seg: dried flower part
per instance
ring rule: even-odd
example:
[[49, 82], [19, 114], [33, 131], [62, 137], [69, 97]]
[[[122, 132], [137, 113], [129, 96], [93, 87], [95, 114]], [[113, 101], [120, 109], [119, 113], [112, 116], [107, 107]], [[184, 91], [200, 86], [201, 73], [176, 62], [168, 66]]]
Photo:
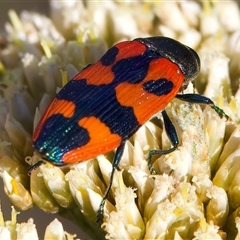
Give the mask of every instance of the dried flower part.
[[208, 191], [208, 196], [210, 199], [210, 200], [207, 206], [206, 211], [207, 218], [207, 222], [211, 222], [215, 225], [220, 227], [224, 226], [225, 222], [229, 212], [229, 208], [227, 195], [224, 189], [215, 186], [214, 185], [209, 193]]
[[215, 165], [216, 166], [224, 145], [224, 137], [226, 129], [226, 123], [224, 119], [220, 119], [215, 112], [211, 112], [210, 108], [205, 108], [204, 111], [204, 123], [203, 125], [204, 137], [207, 147], [208, 145], [208, 150], [209, 162], [211, 169], [212, 173], [215, 169]]
[[[26, 239], [37, 240], [39, 239], [37, 231], [36, 226], [31, 218], [26, 222], [21, 223], [17, 223], [17, 215], [19, 214], [12, 206], [11, 219], [12, 220], [6, 221], [5, 222], [4, 217], [2, 212], [0, 208], [0, 239], [7, 240], [15, 239], [18, 240]], [[64, 231], [62, 224], [56, 219], [50, 223], [47, 227], [45, 233], [44, 240], [51, 239], [59, 239], [63, 240], [67, 238], [71, 240], [75, 239], [75, 235], [72, 235]]]
[[103, 225], [104, 229], [109, 233], [106, 236], [107, 239], [114, 239], [118, 238], [123, 239], [139, 239], [143, 238], [144, 231], [145, 229], [143, 220], [135, 201], [136, 195], [134, 192], [134, 189], [126, 187], [123, 181], [123, 174], [122, 176], [123, 171], [115, 173], [115, 179], [118, 183], [118, 187], [116, 189], [115, 193], [116, 207], [116, 211], [112, 211], [106, 219], [106, 221]]
[[34, 206], [33, 205], [32, 198], [28, 191], [23, 187], [21, 183], [17, 181], [13, 178], [5, 171], [2, 174], [2, 176], [4, 184], [4, 190], [7, 195], [9, 198], [12, 204], [22, 210], [27, 210]]
[[42, 175], [45, 185], [48, 189], [50, 193], [54, 198], [59, 205], [64, 208], [70, 208], [73, 204], [73, 199], [70, 192], [69, 186], [65, 180], [65, 176], [63, 172], [60, 168], [47, 164], [42, 164], [44, 165], [40, 166]]
[[69, 234], [66, 234], [61, 223], [56, 219], [55, 219], [47, 226], [46, 231], [44, 237], [44, 239], [57, 239], [55, 240], [67, 238], [68, 239], [73, 239], [74, 236]]
[[[88, 216], [91, 221], [94, 222], [96, 221], [96, 213], [99, 207], [102, 198], [103, 192], [100, 188], [104, 189], [103, 184], [98, 176], [94, 170], [94, 162], [87, 162], [82, 164], [78, 164], [81, 166], [74, 167], [74, 169], [69, 171], [66, 175], [66, 179], [69, 183], [69, 187], [72, 195], [78, 205], [83, 213]], [[106, 202], [106, 208], [108, 209], [110, 203]], [[81, 165], [86, 165], [84, 166]]]
[[33, 219], [29, 219], [27, 223], [25, 223], [17, 224], [16, 228], [17, 236], [18, 239], [34, 239], [32, 240], [36, 239], [36, 240], [38, 239], [38, 235], [36, 231], [35, 224], [33, 223]]
[[211, 222], [209, 224], [206, 222], [204, 217], [203, 216], [200, 223], [200, 227], [195, 231], [194, 236], [196, 237], [192, 238], [195, 240], [202, 239], [216, 239], [218, 240], [225, 239], [224, 233], [222, 238], [221, 232], [219, 232], [219, 227], [215, 225]]
[[[240, 140], [240, 92], [239, 83], [240, 69], [239, 65], [240, 51], [240, 12], [237, 2], [230, 0], [226, 2], [216, 1], [179, 1], [131, 2], [107, 1], [102, 2], [84, 1], [50, 1], [50, 17], [24, 11], [19, 17], [13, 10], [9, 12], [9, 21], [6, 25], [4, 36], [0, 35], [0, 174], [3, 179], [5, 192], [13, 205], [23, 210], [29, 209], [34, 204], [45, 211], [65, 215], [73, 221], [88, 234], [89, 238], [108, 239], [238, 239], [240, 222], [239, 176]], [[162, 123], [160, 113], [144, 125], [127, 143], [119, 166], [120, 170], [114, 176], [113, 185], [106, 203], [104, 211], [103, 233], [95, 223], [97, 211], [109, 180], [114, 152], [82, 163], [60, 168], [47, 163], [32, 171], [30, 179], [26, 174], [28, 166], [25, 161], [26, 156], [31, 165], [41, 158], [32, 147], [31, 136], [40, 118], [48, 105], [62, 86], [85, 66], [98, 60], [114, 42], [148, 36], [163, 35], [174, 38], [197, 50], [201, 59], [201, 70], [195, 85], [198, 92], [209, 97], [230, 116], [231, 120], [227, 122], [219, 118], [211, 107], [199, 106], [175, 100], [165, 108], [176, 128], [180, 143], [175, 152], [162, 156], [153, 156], [153, 166], [159, 175], [150, 176], [146, 160], [149, 150], [154, 149], [167, 149], [171, 146]], [[0, 211], [0, 239], [38, 239], [37, 232], [32, 220], [22, 224], [17, 224], [16, 213], [13, 209], [11, 222], [5, 222]], [[55, 219], [46, 230], [45, 239], [65, 239], [66, 235], [61, 224]], [[185, 92], [196, 91], [191, 84]], [[73, 235], [67, 235], [67, 239], [74, 239]]]
[[40, 169], [37, 169], [31, 173], [30, 186], [32, 199], [35, 205], [36, 205], [41, 209], [47, 212], [54, 213], [58, 212], [60, 208], [59, 204], [57, 202], [48, 190], [46, 186], [45, 185], [44, 180], [40, 171]]

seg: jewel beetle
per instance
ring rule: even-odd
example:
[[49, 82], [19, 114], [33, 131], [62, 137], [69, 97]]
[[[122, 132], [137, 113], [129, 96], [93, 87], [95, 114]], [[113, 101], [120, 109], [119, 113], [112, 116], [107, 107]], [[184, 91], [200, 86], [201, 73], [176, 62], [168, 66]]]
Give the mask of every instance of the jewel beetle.
[[38, 123], [33, 135], [33, 145], [38, 154], [40, 154], [43, 160], [32, 166], [29, 171], [35, 168], [45, 160], [59, 166], [72, 163], [81, 162], [116, 149], [115, 156], [112, 163], [112, 170], [109, 182], [98, 212], [97, 221], [101, 224], [103, 216], [104, 205], [112, 184], [114, 172], [118, 165], [124, 150], [125, 143], [137, 130], [157, 112], [162, 111], [164, 125], [168, 136], [172, 144], [171, 148], [167, 150], [150, 150], [147, 161], [150, 171], [155, 173], [151, 163], [152, 156], [156, 154], [166, 154], [175, 150], [179, 143], [176, 131], [164, 109], [174, 97], [186, 102], [210, 105], [221, 118], [228, 116], [208, 98], [198, 94], [182, 94], [183, 90], [187, 87], [189, 82], [193, 81], [199, 73], [200, 67], [200, 59], [194, 50], [173, 39], [161, 36], [156, 37], [138, 38], [131, 41], [126, 41], [118, 43], [111, 48], [95, 63], [86, 67], [72, 79], [58, 92]]

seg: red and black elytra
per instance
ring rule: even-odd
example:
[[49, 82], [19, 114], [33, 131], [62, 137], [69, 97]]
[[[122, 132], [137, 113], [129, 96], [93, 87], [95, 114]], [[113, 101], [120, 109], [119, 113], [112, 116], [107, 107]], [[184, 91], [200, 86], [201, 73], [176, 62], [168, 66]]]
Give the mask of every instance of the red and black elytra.
[[[154, 173], [151, 163], [151, 157], [155, 154], [164, 154], [174, 151], [179, 144], [177, 133], [164, 108], [175, 97], [181, 100], [189, 102], [210, 105], [220, 117], [229, 117], [208, 98], [197, 94], [177, 94], [186, 88], [189, 82], [194, 80], [200, 69], [200, 60], [196, 52], [192, 49], [171, 38], [156, 36], [157, 37], [139, 38], [132, 41], [126, 41], [118, 43], [108, 50], [99, 61], [86, 67], [64, 86], [57, 94], [43, 115], [33, 134], [33, 146], [43, 159], [59, 166], [84, 161], [116, 149], [116, 153], [112, 165], [112, 170], [109, 183], [98, 212], [97, 220], [101, 224], [103, 217], [104, 205], [112, 184], [114, 172], [118, 165], [122, 155], [126, 141], [147, 121], [157, 112], [162, 111], [165, 128], [173, 147], [167, 150], [150, 150], [148, 158], [149, 170]], [[29, 172], [41, 163], [41, 161], [30, 168]]]

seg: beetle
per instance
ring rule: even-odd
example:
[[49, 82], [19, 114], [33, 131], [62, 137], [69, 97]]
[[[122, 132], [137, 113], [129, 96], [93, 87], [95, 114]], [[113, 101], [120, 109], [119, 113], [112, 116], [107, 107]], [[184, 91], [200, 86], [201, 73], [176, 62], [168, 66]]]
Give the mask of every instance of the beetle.
[[198, 94], [180, 94], [198, 74], [200, 69], [200, 60], [196, 52], [192, 49], [171, 38], [160, 36], [155, 37], [139, 38], [129, 41], [125, 41], [118, 43], [108, 50], [95, 64], [89, 65], [74, 77], [58, 92], [40, 120], [34, 132], [32, 140], [36, 152], [40, 154], [43, 160], [32, 166], [29, 171], [37, 167], [45, 160], [59, 166], [84, 161], [116, 149], [115, 156], [113, 160], [110, 180], [98, 211], [97, 220], [101, 224], [103, 216], [104, 205], [112, 184], [114, 173], [121, 159], [126, 141], [147, 121], [157, 112], [161, 111], [166, 131], [172, 145], [171, 149], [163, 150], [150, 150], [147, 161], [151, 173], [156, 173], [152, 167], [151, 159], [154, 154], [166, 154], [175, 150], [179, 143], [178, 137], [175, 129], [164, 109], [174, 97], [186, 102], [210, 105], [221, 118], [228, 116], [208, 98]]

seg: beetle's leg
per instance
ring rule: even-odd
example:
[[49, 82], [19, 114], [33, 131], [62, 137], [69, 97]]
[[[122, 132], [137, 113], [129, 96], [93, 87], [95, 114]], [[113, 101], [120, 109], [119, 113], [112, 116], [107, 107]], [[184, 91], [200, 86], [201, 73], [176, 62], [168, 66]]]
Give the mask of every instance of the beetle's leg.
[[112, 165], [112, 169], [109, 182], [106, 190], [99, 207], [97, 215], [97, 222], [100, 226], [102, 224], [103, 220], [103, 216], [105, 203], [111, 188], [113, 180], [114, 174], [114, 173], [116, 169], [117, 168], [122, 156], [124, 149], [126, 141], [127, 140], [123, 140], [121, 143], [121, 145], [117, 148], [114, 159], [113, 160]]
[[150, 150], [148, 156], [147, 160], [148, 164], [148, 167], [152, 175], [153, 174], [157, 174], [157, 173], [153, 167], [152, 164], [152, 156], [158, 154], [156, 155], [161, 155], [170, 153], [174, 151], [177, 147], [179, 143], [179, 141], [176, 130], [173, 124], [167, 114], [165, 110], [163, 110], [162, 113], [164, 124], [167, 135], [169, 139], [172, 144], [172, 148], [165, 150]]
[[176, 98], [181, 99], [179, 100], [185, 101], [191, 103], [205, 104], [208, 105], [215, 110], [215, 111], [219, 116], [221, 118], [225, 117], [228, 121], [229, 117], [221, 108], [220, 108], [214, 104], [212, 100], [204, 96], [198, 94], [194, 94], [195, 93], [191, 94], [180, 94], [176, 95]]
[[30, 176], [32, 171], [37, 169], [40, 165], [44, 164], [45, 162], [41, 160], [40, 160], [34, 164], [27, 169], [27, 173], [29, 177]]

